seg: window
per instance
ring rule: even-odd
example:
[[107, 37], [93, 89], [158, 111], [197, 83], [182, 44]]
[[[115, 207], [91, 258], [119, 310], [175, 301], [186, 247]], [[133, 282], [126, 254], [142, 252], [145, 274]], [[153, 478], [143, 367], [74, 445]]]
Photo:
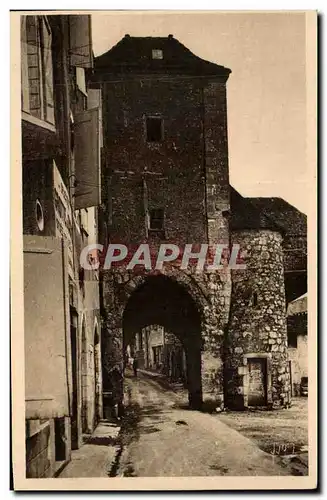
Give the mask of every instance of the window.
[[296, 332], [292, 331], [290, 332], [288, 332], [288, 347], [297, 348], [297, 336]]
[[161, 208], [156, 208], [158, 209], [154, 209], [150, 210], [150, 230], [153, 230], [158, 231], [163, 230], [164, 226], [164, 210]]
[[52, 40], [50, 25], [47, 20], [46, 16], [22, 16], [21, 25], [22, 89], [22, 110], [29, 114], [54, 125], [53, 73], [52, 56], [51, 44]]
[[254, 307], [256, 307], [258, 303], [258, 297], [257, 292], [253, 292], [252, 299], [252, 303]]
[[146, 120], [146, 137], [148, 142], [159, 142], [163, 140], [163, 122], [162, 118], [158, 117], [147, 117]]
[[152, 59], [163, 59], [163, 51], [160, 49], [153, 49], [152, 52]]

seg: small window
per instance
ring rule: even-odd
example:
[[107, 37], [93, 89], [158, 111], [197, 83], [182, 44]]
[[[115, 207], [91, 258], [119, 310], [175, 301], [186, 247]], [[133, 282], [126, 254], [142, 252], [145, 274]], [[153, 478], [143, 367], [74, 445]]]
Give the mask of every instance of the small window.
[[258, 303], [258, 297], [257, 292], [253, 292], [252, 301], [253, 307], [256, 307]]
[[156, 209], [154, 209], [150, 210], [150, 230], [153, 230], [158, 231], [163, 230], [164, 226], [164, 210], [160, 208]]
[[160, 49], [153, 49], [152, 52], [152, 59], [163, 59], [163, 51]]
[[148, 142], [159, 142], [163, 140], [163, 122], [162, 118], [158, 117], [147, 117], [146, 120], [146, 137]]

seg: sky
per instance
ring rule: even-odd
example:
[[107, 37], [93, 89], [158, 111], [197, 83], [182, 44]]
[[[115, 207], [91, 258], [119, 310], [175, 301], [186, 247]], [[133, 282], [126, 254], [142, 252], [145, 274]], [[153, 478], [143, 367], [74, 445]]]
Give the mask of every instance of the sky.
[[305, 15], [299, 12], [263, 13], [231, 12], [227, 13], [207, 12], [144, 12], [119, 11], [111, 13], [92, 13], [93, 50], [96, 56], [106, 52], [126, 34], [133, 36], [166, 36], [172, 34], [195, 54], [204, 59], [230, 68], [232, 72], [227, 83], [229, 153], [230, 183], [244, 196], [279, 196], [306, 213], [308, 196], [308, 169], [306, 153], [307, 132], [306, 113], [306, 52]]

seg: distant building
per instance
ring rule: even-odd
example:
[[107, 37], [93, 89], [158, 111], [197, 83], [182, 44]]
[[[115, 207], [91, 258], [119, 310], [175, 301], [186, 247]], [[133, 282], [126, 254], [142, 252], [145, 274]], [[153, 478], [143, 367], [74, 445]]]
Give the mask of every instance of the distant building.
[[307, 294], [305, 294], [288, 303], [287, 316], [288, 338], [288, 346], [291, 369], [292, 392], [294, 396], [300, 396], [301, 392], [300, 388], [302, 379], [308, 377], [308, 343], [307, 320]]
[[136, 334], [136, 347], [135, 354], [139, 361], [140, 367], [166, 375], [169, 380], [173, 382], [180, 382], [187, 383], [187, 368], [186, 364], [185, 351], [181, 342], [178, 337], [172, 333], [165, 331], [164, 327], [157, 325], [152, 325], [144, 328], [141, 332]]
[[26, 477], [53, 477], [69, 459], [73, 450], [82, 444], [82, 433], [91, 433], [102, 414], [101, 327], [98, 271], [81, 269], [79, 262], [81, 248], [98, 240], [98, 206], [100, 202], [100, 149], [101, 132], [99, 91], [89, 90], [84, 72], [93, 65], [90, 16], [61, 15], [45, 16], [21, 16], [22, 142], [24, 267], [25, 330], [24, 334], [25, 356]]

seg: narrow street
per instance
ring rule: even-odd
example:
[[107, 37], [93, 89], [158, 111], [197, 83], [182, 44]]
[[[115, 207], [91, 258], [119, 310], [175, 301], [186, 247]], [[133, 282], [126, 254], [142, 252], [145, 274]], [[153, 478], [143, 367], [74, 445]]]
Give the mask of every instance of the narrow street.
[[219, 420], [217, 416], [189, 410], [184, 397], [167, 388], [152, 377], [140, 372], [137, 379], [128, 373], [125, 380], [125, 400], [126, 412], [122, 428], [122, 451], [117, 468], [116, 476], [135, 477], [173, 476], [175, 477], [196, 476], [248, 475], [246, 476], [263, 475], [275, 476], [290, 474], [276, 460], [273, 456], [260, 450], [256, 444]]

